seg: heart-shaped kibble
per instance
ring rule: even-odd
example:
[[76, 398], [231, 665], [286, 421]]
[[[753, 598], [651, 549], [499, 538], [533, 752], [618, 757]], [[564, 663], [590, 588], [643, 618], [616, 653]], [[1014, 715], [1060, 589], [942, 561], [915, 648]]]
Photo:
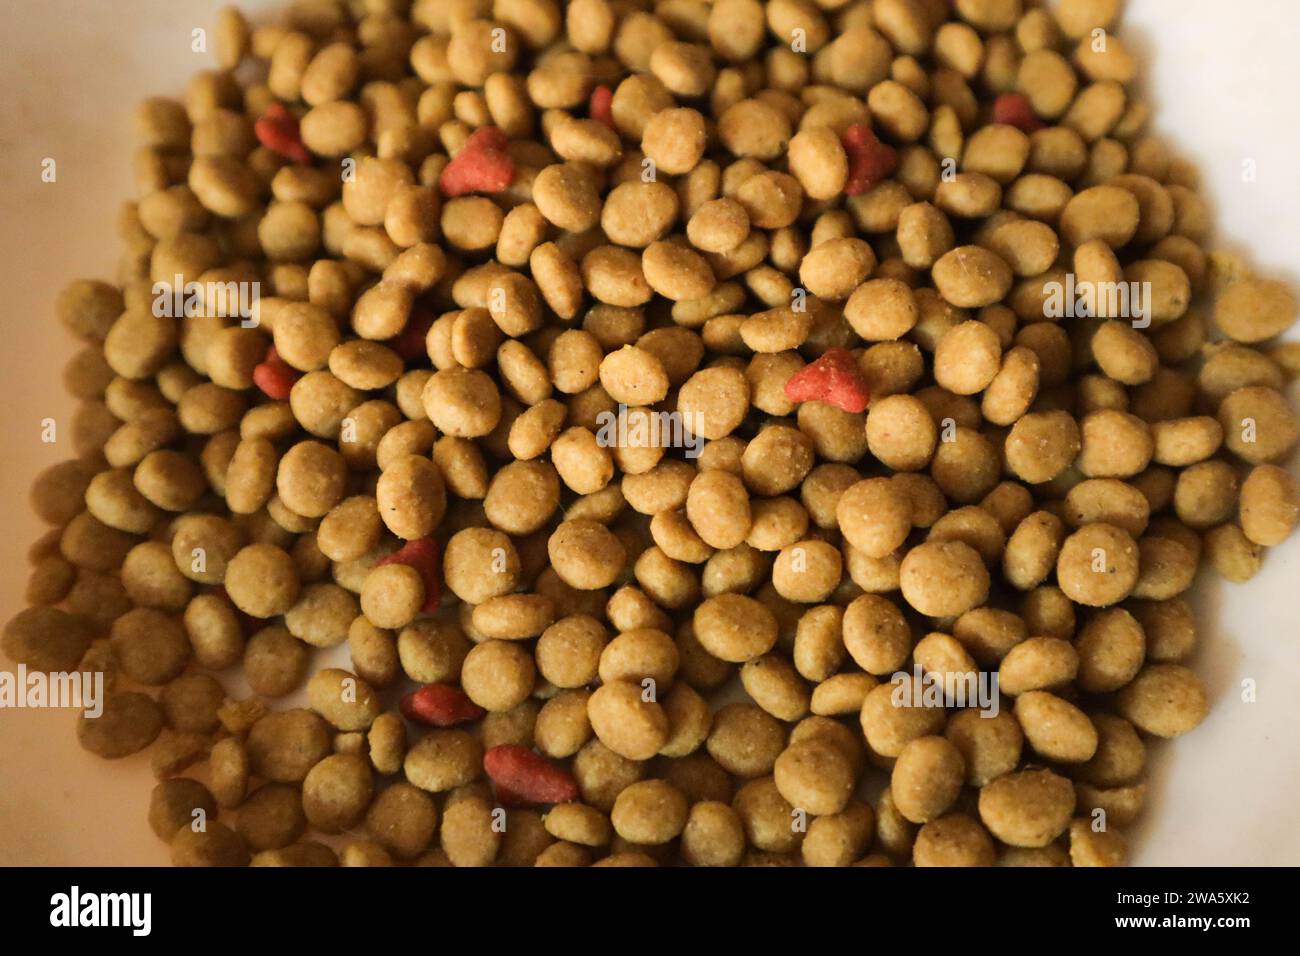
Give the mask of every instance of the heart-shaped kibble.
[[848, 178], [843, 191], [850, 196], [860, 195], [889, 177], [897, 170], [899, 161], [897, 151], [891, 146], [880, 141], [870, 126], [863, 124], [854, 124], [846, 127], [840, 139], [848, 156], [849, 168]]
[[507, 151], [508, 140], [504, 132], [494, 126], [484, 126], [471, 134], [461, 148], [445, 167], [439, 179], [439, 187], [445, 197], [455, 197], [475, 193], [498, 193], [512, 184], [515, 173], [514, 164]]
[[821, 401], [847, 412], [858, 413], [865, 411], [870, 401], [869, 388], [852, 354], [843, 348], [834, 347], [793, 375], [785, 384], [785, 396], [793, 402]]

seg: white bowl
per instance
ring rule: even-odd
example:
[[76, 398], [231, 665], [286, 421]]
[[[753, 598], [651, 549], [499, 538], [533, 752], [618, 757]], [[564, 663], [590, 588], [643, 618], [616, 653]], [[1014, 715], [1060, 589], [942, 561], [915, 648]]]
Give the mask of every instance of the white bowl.
[[[6, 13], [9, 26], [0, 35], [0, 123], [4, 176], [0, 183], [0, 220], [7, 298], [0, 316], [0, 385], [7, 431], [0, 474], [0, 499], [8, 503], [0, 543], [0, 616], [6, 620], [22, 606], [27, 547], [44, 531], [26, 505], [31, 478], [42, 468], [71, 455], [66, 438], [50, 446], [40, 442], [41, 420], [52, 417], [65, 434], [73, 404], [60, 385], [61, 370], [76, 347], [53, 319], [53, 298], [69, 278], [114, 276], [120, 245], [114, 228], [121, 202], [132, 195], [132, 108], [145, 95], [180, 95], [193, 72], [213, 67], [211, 55], [191, 52], [192, 29], [210, 27], [225, 0], [133, 0], [129, 3], [32, 0]], [[1143, 821], [1131, 833], [1136, 864], [1208, 865], [1300, 864], [1300, 748], [1293, 737], [1300, 724], [1300, 603], [1300, 539], [1269, 552], [1261, 574], [1246, 586], [1225, 585], [1204, 572], [1196, 593], [1201, 647], [1194, 665], [1210, 686], [1214, 710], [1202, 726], [1182, 740], [1152, 746], [1150, 789]], [[1192, 0], [1132, 0], [1120, 35], [1139, 54], [1153, 109], [1152, 128], [1200, 168], [1224, 245], [1244, 250], [1260, 270], [1300, 279], [1300, 190], [1295, 189], [1296, 156], [1300, 154], [1300, 59], [1294, 48], [1300, 8], [1290, 0]], [[168, 856], [145, 822], [152, 780], [146, 754], [115, 762], [100, 761], [76, 746], [71, 712], [0, 710], [0, 864], [165, 864]], [[41, 182], [41, 163], [55, 159], [57, 182]], [[1245, 680], [1257, 686], [1255, 703], [1241, 700]], [[241, 3], [246, 10], [275, 10], [281, 3]], [[1258, 174], [1253, 182], [1242, 181], [1248, 161]]]

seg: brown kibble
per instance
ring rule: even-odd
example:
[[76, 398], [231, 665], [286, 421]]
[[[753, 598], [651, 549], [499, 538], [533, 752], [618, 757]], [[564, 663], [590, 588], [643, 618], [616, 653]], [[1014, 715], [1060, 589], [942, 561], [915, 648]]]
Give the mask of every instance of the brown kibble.
[[197, 831], [190, 827], [181, 827], [170, 842], [172, 864], [179, 867], [232, 867], [248, 865], [250, 859], [249, 850], [242, 837], [221, 822], [213, 821], [208, 823], [205, 829]]
[[994, 252], [975, 246], [957, 247], [943, 256], [932, 267], [935, 286], [948, 302], [961, 308], [979, 308], [999, 302], [1010, 289], [1013, 277], [1010, 267]]
[[996, 858], [993, 843], [988, 833], [981, 824], [963, 813], [954, 813], [926, 823], [917, 834], [912, 853], [913, 863], [919, 867], [942, 866], [991, 866]]
[[1282, 543], [1300, 522], [1300, 487], [1295, 478], [1283, 469], [1273, 465], [1257, 465], [1250, 473], [1242, 485], [1240, 495], [1240, 521], [1244, 536], [1257, 545], [1274, 546]]
[[1295, 323], [1300, 307], [1293, 292], [1282, 282], [1257, 279], [1244, 279], [1228, 286], [1216, 303], [1214, 321], [1221, 331], [1235, 341], [1249, 343], [1264, 341], [1280, 334]]
[[79, 743], [85, 750], [107, 759], [116, 759], [134, 754], [151, 744], [161, 732], [163, 717], [159, 708], [148, 695], [132, 692], [117, 692], [110, 695], [103, 703], [102, 713], [92, 719], [83, 713], [78, 716], [77, 731]]
[[854, 777], [852, 765], [841, 749], [827, 738], [814, 737], [791, 744], [777, 759], [774, 768], [774, 780], [778, 792], [794, 807], [816, 816], [834, 814], [843, 810], [852, 793]]
[[912, 502], [889, 479], [866, 479], [847, 489], [841, 496], [836, 508], [837, 520], [847, 540], [857, 549], [870, 557], [879, 558], [893, 552], [905, 539], [912, 526]]
[[1138, 549], [1132, 537], [1122, 529], [1099, 521], [1084, 527], [1067, 538], [1062, 545], [1057, 564], [1058, 583], [1066, 595], [1078, 603], [1096, 607], [1102, 607], [1117, 603], [1132, 592], [1138, 577]]
[[225, 578], [225, 588], [231, 599], [240, 610], [254, 617], [266, 618], [285, 613], [297, 600], [300, 588], [299, 576], [292, 559], [285, 551], [271, 544], [253, 544], [240, 550], [230, 559]]
[[1066, 830], [1075, 806], [1074, 788], [1069, 781], [1048, 770], [1032, 770], [1005, 775], [981, 788], [979, 798], [979, 816], [993, 835], [1003, 842], [1013, 846], [1045, 847]]
[[913, 739], [903, 748], [894, 765], [890, 781], [890, 790], [900, 814], [914, 823], [926, 823], [939, 817], [951, 807], [959, 794], [965, 777], [965, 765], [960, 751], [944, 737], [929, 736]]
[[1117, 705], [1119, 712], [1139, 729], [1154, 736], [1169, 738], [1181, 735], [1195, 728], [1208, 713], [1208, 698], [1203, 684], [1193, 672], [1179, 664], [1149, 664], [1118, 696]]
[[266, 779], [282, 783], [298, 783], [304, 779], [311, 768], [328, 754], [332, 747], [332, 736], [325, 721], [313, 712], [299, 709], [271, 713], [258, 720], [249, 731], [246, 743], [251, 768], [255, 774]]
[[954, 617], [981, 605], [988, 596], [989, 575], [978, 553], [960, 541], [936, 541], [918, 545], [904, 557], [900, 571], [900, 582], [903, 595], [910, 605], [922, 613], [934, 617]]
[[748, 661], [769, 651], [777, 640], [777, 623], [771, 612], [762, 603], [746, 596], [735, 594], [723, 594], [707, 599], [696, 609], [694, 616], [694, 628], [696, 637], [708, 652], [724, 660], [736, 662]]
[[1034, 750], [1046, 759], [1064, 763], [1080, 763], [1091, 759], [1096, 750], [1098, 742], [1097, 732], [1085, 714], [1071, 703], [1048, 692], [1035, 690], [1024, 693], [1016, 698], [1015, 714], [1025, 733], [1026, 740]]
[[663, 708], [652, 699], [646, 700], [646, 693], [639, 684], [620, 680], [597, 688], [588, 701], [588, 714], [592, 728], [600, 742], [616, 754], [629, 760], [646, 760], [658, 753], [669, 739], [669, 722]]

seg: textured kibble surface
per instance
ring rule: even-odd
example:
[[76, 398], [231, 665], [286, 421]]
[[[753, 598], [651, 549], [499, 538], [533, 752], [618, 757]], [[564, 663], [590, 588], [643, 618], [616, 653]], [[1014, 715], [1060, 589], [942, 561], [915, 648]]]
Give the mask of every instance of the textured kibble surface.
[[1217, 701], [1197, 674], [1198, 623], [1187, 598], [1199, 565], [1246, 582], [1300, 523], [1300, 487], [1285, 466], [1300, 439], [1300, 420], [1283, 392], [1295, 369], [1295, 290], [1206, 245], [1211, 221], [1193, 169], [1150, 130], [1116, 0], [816, 0], [470, 0], [296, 0], [278, 20], [255, 26], [227, 7], [214, 30], [215, 62], [177, 99], [153, 97], [137, 109], [136, 197], [120, 215], [124, 251], [114, 280], [77, 279], [52, 301], [58, 320], [80, 345], [63, 378], [79, 402], [71, 458], [38, 476], [30, 505], [52, 531], [32, 549], [28, 604], [3, 627], [4, 655], [34, 670], [103, 672], [104, 713], [77, 719], [78, 742], [106, 760], [148, 751], [157, 786], [139, 809], [178, 865], [841, 866], [1118, 865], [1129, 857], [1124, 831], [1145, 811], [1147, 750], [1194, 730]]

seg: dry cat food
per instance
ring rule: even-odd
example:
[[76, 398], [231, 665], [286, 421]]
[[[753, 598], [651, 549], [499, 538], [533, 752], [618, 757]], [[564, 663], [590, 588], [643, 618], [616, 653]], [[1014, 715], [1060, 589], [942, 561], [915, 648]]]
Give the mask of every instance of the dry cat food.
[[1283, 395], [1296, 350], [1275, 340], [1297, 320], [1296, 293], [1207, 246], [1211, 220], [1193, 169], [1153, 136], [1112, 0], [299, 0], [280, 21], [252, 26], [232, 8], [215, 25], [216, 68], [195, 76], [182, 99], [151, 98], [138, 109], [137, 198], [122, 209], [123, 257], [116, 282], [75, 280], [58, 299], [59, 319], [82, 344], [65, 377], [81, 404], [73, 427], [76, 456], [39, 476], [32, 505], [53, 530], [33, 547], [29, 604], [4, 630], [5, 654], [33, 669], [105, 673], [104, 713], [79, 719], [81, 745], [108, 759], [152, 748], [149, 823], [180, 865], [1114, 865], [1127, 859], [1124, 831], [1144, 810], [1147, 747], [1195, 729], [1210, 705], [1192, 661], [1199, 627], [1186, 599], [1200, 564], [1245, 582], [1300, 520], [1300, 488], [1282, 464], [1300, 439], [1300, 420]]

